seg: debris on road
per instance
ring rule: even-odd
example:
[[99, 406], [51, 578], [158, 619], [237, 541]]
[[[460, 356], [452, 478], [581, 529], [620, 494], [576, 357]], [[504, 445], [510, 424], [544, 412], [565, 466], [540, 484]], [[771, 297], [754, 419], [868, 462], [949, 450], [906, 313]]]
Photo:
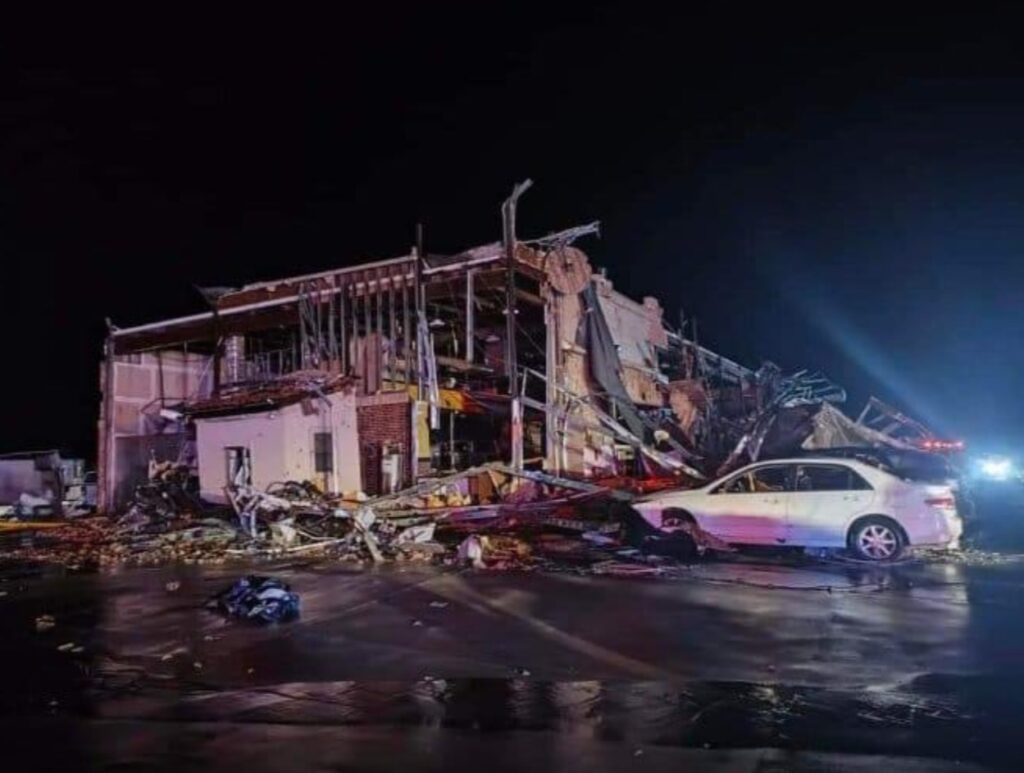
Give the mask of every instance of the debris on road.
[[[264, 492], [241, 482], [224, 489], [230, 508], [193, 501], [181, 466], [154, 463], [150, 483], [140, 489], [130, 511], [120, 518], [81, 517], [31, 530], [0, 543], [0, 557], [62, 565], [72, 570], [123, 565], [249, 562], [299, 556], [304, 559], [361, 563], [418, 562], [478, 570], [564, 570], [627, 576], [658, 576], [666, 562], [690, 563], [709, 553], [732, 553], [735, 548], [687, 519], [668, 517], [655, 529], [628, 504], [635, 494], [662, 490], [669, 481], [666, 477], [609, 478], [598, 481], [561, 477], [533, 470], [516, 470], [499, 463], [488, 463], [437, 478], [423, 478], [408, 488], [370, 498], [355, 492], [327, 494], [311, 481], [287, 481], [270, 484]], [[825, 399], [832, 393], [817, 379], [790, 382], [778, 405]], [[166, 583], [168, 593], [179, 590], [179, 581]]]
[[189, 651], [185, 646], [179, 646], [161, 656], [161, 661], [167, 662], [180, 655], [187, 655]]
[[462, 565], [469, 564], [476, 568], [484, 568], [483, 557], [483, 550], [481, 539], [478, 535], [470, 535], [459, 545], [458, 552], [458, 562]]
[[[58, 524], [0, 552], [11, 558], [59, 564], [72, 569], [112, 566], [271, 560], [296, 555], [326, 560], [381, 563], [417, 561], [485, 570], [552, 568], [568, 563], [579, 570], [615, 556], [617, 560], [644, 563], [652, 553], [689, 561], [698, 551], [677, 548], [682, 540], [696, 541], [702, 549], [725, 550], [729, 547], [685, 523], [632, 554], [622, 552], [626, 547], [641, 547], [634, 535], [637, 516], [621, 502], [623, 491], [588, 482], [490, 464], [435, 480], [423, 480], [409, 489], [372, 498], [323, 494], [312, 482], [277, 482], [262, 493], [249, 486], [228, 487], [231, 508], [178, 509], [180, 476], [170, 467], [155, 476], [164, 493], [137, 504], [122, 518], [84, 517]], [[180, 580], [165, 583], [167, 593], [181, 589]]]
[[[149, 485], [143, 488], [127, 514], [119, 518], [77, 518], [4, 551], [9, 557], [61, 564], [73, 569], [123, 564], [153, 565], [171, 562], [220, 563], [236, 560], [272, 559], [299, 554], [323, 559], [361, 562], [418, 561], [492, 569], [526, 568], [557, 557], [556, 541], [563, 541], [562, 554], [584, 562], [590, 555], [624, 546], [623, 516], [606, 505], [622, 498], [625, 492], [588, 482], [527, 470], [515, 471], [495, 462], [436, 479], [424, 479], [410, 488], [372, 498], [326, 494], [310, 481], [274, 483], [262, 492], [249, 485], [231, 485], [225, 491], [231, 508], [196, 508], [188, 497], [181, 467], [155, 464]], [[168, 583], [169, 593], [181, 586]], [[540, 556], [533, 550], [544, 543]]]
[[202, 503], [195, 494], [190, 491], [190, 467], [169, 462], [159, 463], [151, 461], [148, 481], [136, 487], [133, 498], [124, 514], [117, 522], [123, 527], [140, 531], [154, 527], [158, 528], [165, 522], [173, 521], [183, 515], [198, 513], [203, 510]]
[[299, 596], [291, 591], [287, 584], [277, 578], [254, 576], [241, 579], [210, 602], [210, 606], [232, 617], [264, 623], [286, 622], [299, 617]]

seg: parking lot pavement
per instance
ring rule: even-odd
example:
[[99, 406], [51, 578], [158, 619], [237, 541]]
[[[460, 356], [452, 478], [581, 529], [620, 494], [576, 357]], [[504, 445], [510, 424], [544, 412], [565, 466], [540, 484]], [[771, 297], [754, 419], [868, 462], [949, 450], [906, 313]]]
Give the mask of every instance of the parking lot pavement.
[[[259, 569], [287, 580], [302, 598], [302, 616], [294, 623], [261, 628], [230, 621], [204, 608], [204, 602], [238, 576], [241, 570], [184, 566], [103, 574], [35, 576], [8, 571], [0, 587], [0, 651], [11, 668], [0, 699], [6, 731], [27, 743], [58, 723], [77, 728], [59, 755], [99, 755], [115, 725], [143, 723], [166, 742], [176, 726], [194, 733], [203, 723], [367, 727], [438, 733], [492, 732], [496, 743], [529, 731], [608, 743], [688, 749], [801, 749], [815, 752], [966, 760], [997, 765], [1024, 753], [1015, 724], [1024, 711], [1024, 676], [1019, 655], [1024, 645], [1024, 560], [1016, 556], [971, 554], [957, 559], [927, 557], [885, 567], [800, 559], [752, 557], [702, 563], [678, 571], [669, 579], [631, 579], [531, 572], [445, 572], [414, 566], [361, 571], [299, 563]], [[39, 632], [36, 619], [51, 614], [54, 627]]]

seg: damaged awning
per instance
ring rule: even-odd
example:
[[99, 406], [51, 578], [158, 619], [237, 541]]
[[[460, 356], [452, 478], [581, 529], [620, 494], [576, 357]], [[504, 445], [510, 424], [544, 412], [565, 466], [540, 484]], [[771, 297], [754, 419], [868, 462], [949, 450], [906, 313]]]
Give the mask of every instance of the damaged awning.
[[305, 399], [321, 397], [355, 384], [357, 379], [347, 376], [319, 373], [297, 372], [273, 381], [228, 388], [217, 395], [191, 402], [182, 408], [184, 414], [197, 418], [257, 412], [275, 409], [300, 402]]

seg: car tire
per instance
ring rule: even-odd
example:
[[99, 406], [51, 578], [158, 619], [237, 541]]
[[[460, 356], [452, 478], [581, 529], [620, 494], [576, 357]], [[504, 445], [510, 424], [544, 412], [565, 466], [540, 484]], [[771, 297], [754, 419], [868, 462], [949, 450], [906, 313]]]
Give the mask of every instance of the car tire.
[[[690, 561], [698, 557], [699, 551], [695, 540], [690, 533], [683, 531], [671, 531], [667, 533], [660, 530], [657, 535], [645, 540], [642, 550], [645, 554], [654, 555], [685, 561]], [[674, 519], [678, 523], [696, 523], [691, 514], [677, 508], [668, 508], [662, 512], [662, 529], [669, 525], [674, 525], [670, 519]]]
[[862, 560], [876, 562], [896, 560], [902, 556], [907, 544], [903, 530], [891, 519], [880, 516], [872, 516], [857, 521], [852, 527], [848, 536], [848, 547], [855, 557]]
[[666, 508], [662, 513], [662, 527], [674, 525], [673, 521], [690, 523], [696, 525], [696, 520], [688, 511], [678, 508]]

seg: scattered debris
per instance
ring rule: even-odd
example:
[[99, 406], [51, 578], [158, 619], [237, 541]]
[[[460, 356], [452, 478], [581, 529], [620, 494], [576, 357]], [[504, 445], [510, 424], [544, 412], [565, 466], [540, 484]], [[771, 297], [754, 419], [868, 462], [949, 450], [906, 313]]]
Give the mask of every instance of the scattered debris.
[[[618, 501], [624, 491], [596, 484], [529, 471], [516, 472], [494, 463], [435, 480], [424, 480], [412, 488], [359, 502], [321, 493], [311, 482], [279, 482], [263, 493], [247, 486], [228, 487], [233, 510], [178, 511], [168, 507], [146, 518], [81, 517], [59, 524], [3, 551], [6, 556], [61, 564], [71, 569], [127, 564], [148, 566], [169, 563], [222, 563], [235, 560], [271, 560], [295, 554], [342, 561], [419, 561], [489, 570], [551, 568], [565, 560], [580, 568], [617, 556], [619, 560], [644, 561], [644, 552], [670, 553], [648, 549], [631, 556], [619, 553], [625, 546], [641, 547], [630, 534], [637, 515]], [[661, 534], [658, 541], [667, 549], [687, 533], [705, 549], [729, 549], [683, 523], [679, 535]], [[154, 480], [178, 481], [171, 467]], [[167, 593], [182, 588], [178, 579], [164, 583]], [[693, 552], [676, 551], [676, 557], [687, 561]]]
[[188, 654], [189, 650], [183, 646], [179, 646], [161, 656], [161, 660], [165, 662], [174, 659], [176, 656]]
[[470, 564], [475, 568], [481, 569], [486, 567], [483, 561], [483, 548], [480, 536], [474, 534], [469, 536], [459, 545], [458, 552], [458, 560], [459, 564]]
[[169, 462], [159, 463], [151, 460], [148, 481], [136, 487], [133, 498], [124, 514], [119, 520], [119, 525], [136, 531], [157, 530], [180, 517], [201, 512], [203, 507], [195, 492], [190, 467]]
[[170, 581], [165, 584], [165, 589], [169, 592], [174, 592], [178, 590], [181, 586], [180, 581]]
[[294, 519], [290, 518], [285, 518], [270, 524], [270, 529], [271, 541], [275, 546], [288, 548], [296, 545], [298, 537], [298, 532], [294, 524]]
[[249, 576], [239, 580], [210, 603], [210, 606], [219, 610], [229, 616], [265, 623], [284, 622], [297, 618], [299, 614], [299, 596], [291, 591], [287, 584], [275, 578], [255, 576]]
[[694, 543], [698, 551], [711, 550], [721, 552], [736, 552], [735, 548], [719, 538], [702, 529], [693, 520], [674, 520], [669, 516], [662, 525], [665, 530], [676, 530], [686, 534]]
[[641, 565], [635, 563], [623, 561], [609, 560], [595, 564], [591, 568], [595, 574], [629, 577], [657, 576], [663, 573], [663, 568], [659, 566]]
[[372, 509], [362, 505], [356, 512], [352, 519], [354, 525], [357, 533], [369, 552], [374, 562], [378, 563], [384, 560], [377, 541], [376, 537], [371, 530], [371, 528], [377, 520], [376, 515]]
[[[265, 492], [243, 484], [227, 487], [231, 508], [178, 509], [174, 490], [185, 486], [181, 467], [155, 464], [151, 485], [166, 488], [145, 518], [80, 517], [36, 531], [0, 546], [3, 557], [60, 564], [73, 570], [127, 564], [148, 566], [170, 563], [216, 563], [273, 560], [295, 555], [317, 559], [377, 564], [415, 561], [480, 570], [547, 570], [635, 577], [663, 577], [670, 562], [689, 564], [708, 552], [731, 552], [734, 548], [689, 521], [669, 518], [656, 530], [626, 504], [633, 494], [663, 488], [670, 479], [663, 477], [642, 481], [619, 477], [587, 481], [490, 463], [439, 478], [422, 480], [406, 489], [371, 498], [325, 494], [314, 483], [293, 481], [272, 484]], [[809, 401], [827, 393], [819, 381], [791, 383], [780, 402]], [[230, 603], [226, 598], [219, 608], [229, 614], [246, 617], [239, 604], [245, 597], [254, 608], [257, 589]], [[254, 611], [253, 617], [273, 617], [284, 604], [273, 603]], [[181, 581], [165, 582], [166, 592], [180, 591]], [[272, 595], [289, 591], [268, 585]], [[49, 630], [43, 618], [36, 630]]]
[[437, 525], [436, 522], [433, 522], [415, 526], [410, 526], [399, 533], [396, 538], [395, 543], [400, 546], [410, 543], [423, 544], [433, 542]]

